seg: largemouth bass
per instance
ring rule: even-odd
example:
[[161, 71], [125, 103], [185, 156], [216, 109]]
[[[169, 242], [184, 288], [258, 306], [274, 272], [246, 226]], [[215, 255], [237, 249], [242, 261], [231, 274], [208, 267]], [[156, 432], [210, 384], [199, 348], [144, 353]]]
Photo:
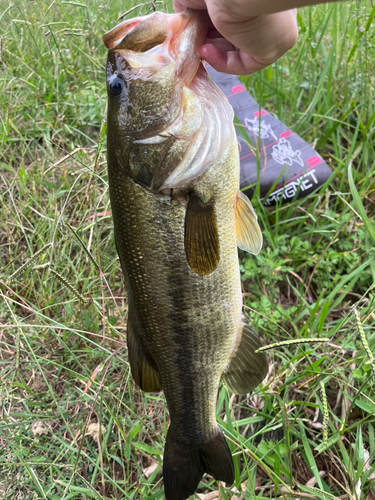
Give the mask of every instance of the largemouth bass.
[[240, 277], [237, 246], [255, 254], [261, 249], [262, 237], [251, 203], [239, 190], [239, 155], [233, 123], [233, 111], [225, 97], [208, 76], [200, 61], [199, 50], [206, 37], [208, 22], [205, 12], [185, 11], [184, 13], [167, 15], [160, 12], [123, 22], [103, 36], [108, 51], [107, 72], [108, 106], [107, 140], [108, 176], [116, 245], [124, 276], [128, 299], [127, 339], [130, 367], [135, 381], [143, 391], [164, 391], [170, 415], [170, 425], [166, 440], [163, 469], [166, 500], [182, 500], [193, 494], [205, 472], [229, 484], [234, 480], [233, 462], [229, 448], [215, 418], [217, 392], [221, 377], [231, 391], [240, 394], [249, 392], [261, 382], [268, 371], [265, 354], [254, 354], [261, 342], [243, 321]]

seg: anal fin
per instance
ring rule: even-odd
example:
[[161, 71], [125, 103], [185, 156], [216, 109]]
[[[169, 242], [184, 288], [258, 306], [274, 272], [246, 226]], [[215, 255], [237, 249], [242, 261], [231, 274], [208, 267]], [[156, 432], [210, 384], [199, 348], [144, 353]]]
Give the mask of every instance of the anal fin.
[[218, 232], [214, 202], [212, 201], [205, 203], [196, 195], [192, 194], [190, 197], [185, 218], [185, 250], [188, 263], [192, 270], [199, 275], [206, 275], [210, 274], [217, 268], [220, 258], [220, 249]]
[[241, 340], [226, 370], [224, 371], [223, 378], [229, 390], [237, 394], [245, 394], [250, 392], [263, 381], [268, 372], [268, 364], [266, 355], [263, 352], [259, 353], [255, 353], [262, 345], [252, 329], [247, 325], [243, 325]]
[[127, 338], [128, 352], [132, 375], [137, 385], [145, 392], [156, 392], [162, 389], [160, 374], [150, 354], [145, 349], [142, 343], [142, 339], [136, 329], [134, 320], [132, 315], [129, 312], [127, 327]]
[[249, 198], [240, 191], [237, 192], [236, 212], [236, 229], [237, 243], [238, 247], [245, 251], [249, 252], [256, 255], [258, 254], [262, 247], [263, 239], [261, 231], [257, 221], [257, 217], [255, 213]]

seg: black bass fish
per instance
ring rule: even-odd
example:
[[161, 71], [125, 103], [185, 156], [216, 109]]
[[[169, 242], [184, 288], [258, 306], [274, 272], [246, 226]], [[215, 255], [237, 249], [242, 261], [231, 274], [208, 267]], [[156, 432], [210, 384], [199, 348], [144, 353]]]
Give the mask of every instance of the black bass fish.
[[108, 175], [116, 245], [124, 276], [128, 299], [127, 343], [132, 376], [143, 391], [164, 391], [170, 415], [170, 425], [166, 440], [163, 468], [166, 500], [184, 500], [194, 493], [205, 471], [228, 484], [234, 481], [233, 462], [229, 448], [215, 418], [218, 387], [221, 377], [230, 390], [239, 394], [250, 392], [264, 379], [268, 369], [265, 355], [253, 352], [261, 346], [258, 338], [243, 321], [240, 276], [237, 246], [256, 255], [262, 246], [262, 236], [250, 200], [239, 191], [239, 154], [233, 122], [233, 111], [223, 94], [209, 78], [200, 60], [199, 51], [206, 37], [208, 22], [207, 13], [189, 10], [183, 13], [167, 15], [160, 12], [123, 22], [103, 36], [108, 51], [107, 72], [108, 107], [107, 138]]

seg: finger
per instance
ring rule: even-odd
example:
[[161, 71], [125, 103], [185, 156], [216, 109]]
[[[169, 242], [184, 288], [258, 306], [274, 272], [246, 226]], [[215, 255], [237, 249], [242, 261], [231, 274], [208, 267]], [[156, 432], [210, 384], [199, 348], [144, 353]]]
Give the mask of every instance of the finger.
[[235, 46], [228, 41], [222, 37], [213, 38], [209, 37], [207, 37], [204, 45], [212, 45], [217, 48], [223, 52], [236, 51], [237, 49]]
[[[296, 43], [298, 36], [298, 29], [296, 19], [296, 10], [292, 10], [275, 14], [271, 14], [249, 19], [234, 20], [228, 12], [224, 15], [216, 16], [217, 12], [213, 11], [209, 12], [214, 23], [221, 35], [246, 54], [250, 56], [263, 67], [273, 63]], [[255, 66], [243, 54], [239, 59], [244, 62], [245, 66]]]
[[177, 13], [184, 11], [187, 8], [202, 10], [206, 9], [206, 4], [204, 0], [173, 0], [173, 4], [174, 10]]
[[263, 64], [259, 62], [251, 56], [242, 51], [222, 51], [217, 46], [205, 44], [201, 49], [201, 56], [206, 61], [216, 70], [223, 73], [242, 75], [247, 75], [259, 71], [267, 66], [267, 64]]
[[295, 8], [299, 8], [310, 5], [338, 1], [336, 0], [280, 0], [274, 1], [266, 0], [236, 1], [225, 3], [220, 0], [213, 0], [213, 3], [219, 5], [222, 10], [226, 8], [231, 14], [233, 18], [256, 17], [291, 10]]
[[173, 8], [176, 13], [179, 13], [185, 10], [186, 8], [181, 2], [177, 0], [173, 0]]

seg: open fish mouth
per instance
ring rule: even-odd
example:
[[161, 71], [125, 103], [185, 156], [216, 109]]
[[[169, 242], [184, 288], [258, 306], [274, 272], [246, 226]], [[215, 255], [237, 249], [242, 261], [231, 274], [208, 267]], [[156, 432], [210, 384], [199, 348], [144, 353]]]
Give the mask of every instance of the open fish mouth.
[[[197, 11], [188, 8], [185, 12], [178, 14], [167, 14], [159, 12], [125, 21], [121, 23], [102, 36], [104, 43], [108, 49], [113, 49], [127, 59], [132, 67], [148, 64], [153, 60], [155, 64], [162, 65], [172, 61], [176, 64], [175, 71], [176, 78], [183, 81], [184, 85], [189, 86], [198, 70], [200, 62], [200, 49], [206, 38], [208, 27], [208, 16], [206, 11]], [[137, 57], [137, 53], [144, 56]]]

